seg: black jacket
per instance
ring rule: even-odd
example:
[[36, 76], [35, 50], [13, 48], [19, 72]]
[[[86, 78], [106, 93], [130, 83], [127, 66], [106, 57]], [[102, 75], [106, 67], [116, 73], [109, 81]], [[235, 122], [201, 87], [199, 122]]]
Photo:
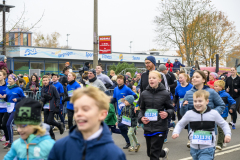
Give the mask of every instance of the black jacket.
[[[234, 80], [231, 76], [227, 78], [225, 87], [227, 90], [228, 86], [230, 88], [228, 93], [229, 93], [231, 97], [235, 99], [239, 97], [240, 95], [240, 78], [238, 75]], [[237, 89], [238, 91], [239, 92], [235, 92], [234, 89]]]
[[56, 86], [50, 85], [49, 85], [46, 93], [44, 90], [45, 90], [44, 87], [42, 88], [41, 93], [41, 100], [43, 103], [44, 106], [47, 103], [51, 104], [50, 105], [50, 111], [54, 111], [55, 107], [59, 108], [60, 104], [60, 97], [58, 92], [56, 88], [54, 87]]
[[168, 118], [171, 117], [174, 111], [173, 108], [170, 98], [170, 93], [167, 91], [166, 90], [164, 85], [160, 83], [158, 88], [157, 89], [153, 89], [149, 86], [147, 87], [145, 91], [143, 91], [140, 98], [141, 98], [140, 112], [138, 116], [138, 119], [139, 123], [142, 123], [141, 119], [144, 115], [146, 110], [149, 109], [157, 109], [159, 113], [164, 110], [168, 113], [168, 117], [164, 119], [161, 119], [160, 115], [158, 113], [158, 120], [156, 121], [151, 121], [147, 124], [144, 124], [144, 132], [145, 134], [157, 132], [165, 132], [168, 128]]
[[165, 75], [168, 83], [168, 86], [170, 87], [170, 91], [174, 96], [175, 94], [175, 89], [177, 86], [177, 81], [175, 75], [171, 72], [169, 72]]

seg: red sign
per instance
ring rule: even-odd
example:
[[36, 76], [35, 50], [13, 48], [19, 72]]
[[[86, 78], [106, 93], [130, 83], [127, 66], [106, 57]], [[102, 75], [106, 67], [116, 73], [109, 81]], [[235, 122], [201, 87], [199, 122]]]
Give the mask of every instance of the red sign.
[[111, 54], [111, 36], [99, 36], [99, 54]]

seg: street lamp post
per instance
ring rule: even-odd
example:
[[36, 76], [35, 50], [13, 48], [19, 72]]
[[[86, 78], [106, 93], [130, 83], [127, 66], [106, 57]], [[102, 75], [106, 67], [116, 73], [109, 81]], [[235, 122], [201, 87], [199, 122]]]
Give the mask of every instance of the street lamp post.
[[67, 34], [67, 50], [68, 48], [68, 36], [71, 34]]
[[131, 47], [132, 49], [131, 43], [134, 41], [130, 41], [130, 47], [129, 45], [130, 49], [130, 54], [131, 52]]
[[98, 64], [98, 0], [94, 0], [94, 26], [93, 41], [93, 52], [94, 50], [93, 57], [93, 68], [97, 68], [96, 67]]
[[5, 32], [6, 25], [5, 20], [5, 12], [10, 12], [10, 8], [14, 8], [16, 6], [6, 5], [5, 4], [5, 0], [3, 0], [3, 4], [0, 4], [0, 13], [2, 10], [3, 14], [3, 33], [2, 38], [3, 36], [2, 53], [4, 55], [6, 55], [6, 32], [5, 34], [6, 30]]

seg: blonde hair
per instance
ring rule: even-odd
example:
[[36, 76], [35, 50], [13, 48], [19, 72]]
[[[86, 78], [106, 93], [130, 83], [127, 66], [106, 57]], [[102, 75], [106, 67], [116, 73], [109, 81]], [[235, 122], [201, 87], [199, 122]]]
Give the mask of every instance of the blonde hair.
[[225, 88], [225, 82], [222, 80], [218, 80], [214, 82], [214, 85], [218, 85], [219, 86], [223, 89]]
[[[16, 81], [15, 82], [19, 87], [19, 80], [18, 80]], [[16, 75], [14, 74], [10, 74], [12, 75], [17, 79], [18, 79]], [[11, 78], [12, 78], [12, 77], [11, 76]]]
[[3, 77], [4, 75], [6, 80], [7, 74], [4, 70], [0, 70], [0, 71], [3, 75]]
[[157, 71], [154, 70], [154, 71], [149, 72], [149, 75], [152, 73], [156, 74], [159, 78], [159, 79], [163, 79], [161, 78], [161, 74]]
[[111, 69], [110, 74], [115, 74], [115, 72], [116, 71], [112, 70]]
[[45, 78], [49, 79], [49, 76], [48, 75], [44, 75], [42, 78], [42, 80]]
[[181, 74], [186, 78], [188, 79], [185, 81], [190, 82], [190, 79], [188, 74], [184, 73], [180, 73], [179, 76]]
[[78, 99], [85, 95], [95, 100], [95, 104], [99, 107], [100, 110], [109, 110], [110, 97], [109, 97], [103, 92], [98, 88], [91, 86], [83, 88], [81, 88], [77, 89], [73, 91], [73, 95], [70, 100], [71, 103], [73, 103]]
[[207, 100], [208, 100], [210, 95], [208, 91], [203, 90], [199, 90], [197, 91], [193, 94], [193, 98], [195, 98], [204, 97], [206, 101]]
[[33, 128], [35, 131], [35, 135], [40, 135], [41, 136], [45, 135], [46, 131], [46, 129], [41, 127], [40, 125], [28, 125], [28, 126]]
[[71, 73], [74, 78], [74, 80], [75, 80], [77, 76], [76, 75], [74, 72], [69, 72], [70, 75]]

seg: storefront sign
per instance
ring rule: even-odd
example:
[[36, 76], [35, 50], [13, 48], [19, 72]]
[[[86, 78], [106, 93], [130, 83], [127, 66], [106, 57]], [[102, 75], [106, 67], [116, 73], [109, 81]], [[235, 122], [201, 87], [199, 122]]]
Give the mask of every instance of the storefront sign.
[[111, 36], [99, 36], [99, 54], [111, 54]]

